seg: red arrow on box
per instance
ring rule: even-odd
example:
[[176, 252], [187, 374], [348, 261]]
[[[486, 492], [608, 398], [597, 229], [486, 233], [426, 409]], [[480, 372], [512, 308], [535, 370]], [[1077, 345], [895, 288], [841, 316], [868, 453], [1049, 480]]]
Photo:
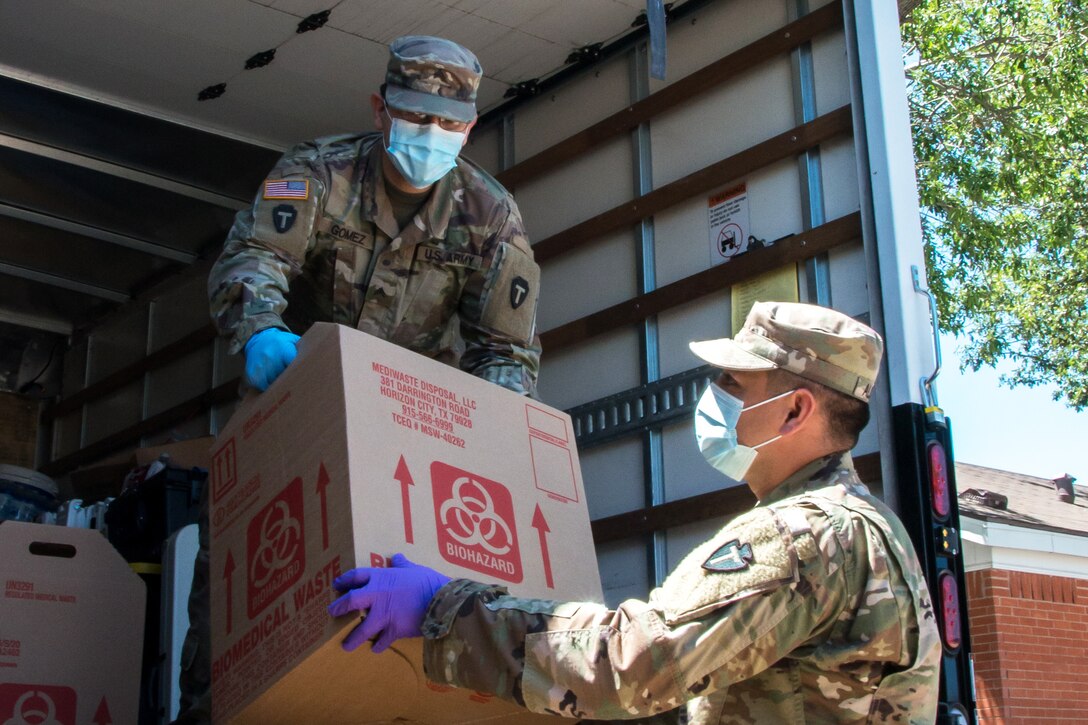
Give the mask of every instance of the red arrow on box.
[[548, 588], [554, 588], [554, 584], [549, 551], [547, 541], [547, 535], [550, 531], [545, 518], [538, 503], [535, 509], [534, 515], [531, 523], [532, 527], [537, 529], [541, 548], [546, 584]]
[[105, 696], [103, 697], [100, 702], [97, 708], [92, 721], [96, 725], [111, 725], [113, 721], [108, 706]]
[[405, 542], [414, 544], [409, 493], [409, 486], [415, 485], [407, 466], [403, 455], [401, 455], [399, 461], [394, 477], [401, 485], [402, 503], [402, 507], [404, 520]]
[[329, 536], [327, 510], [326, 495], [326, 488], [330, 482], [330, 478], [323, 463], [321, 463], [319, 469], [317, 484], [317, 492], [320, 498], [321, 517], [323, 550], [327, 550], [329, 546]]
[[235, 563], [232, 551], [228, 550], [223, 576], [226, 581], [226, 594], [227, 614], [226, 612], [227, 626], [226, 631], [228, 635], [232, 632], [232, 576], [235, 569]]

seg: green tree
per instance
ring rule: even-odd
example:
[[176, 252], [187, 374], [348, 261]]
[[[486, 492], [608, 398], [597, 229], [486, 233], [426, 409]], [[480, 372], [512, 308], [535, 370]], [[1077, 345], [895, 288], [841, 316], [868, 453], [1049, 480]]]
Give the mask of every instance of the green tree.
[[942, 329], [966, 336], [965, 364], [974, 369], [1008, 358], [1016, 368], [1003, 379], [1009, 385], [1057, 384], [1056, 396], [1078, 410], [1088, 407], [1088, 84], [1088, 3], [1083, 0], [922, 0], [903, 27], [920, 198], [930, 286], [937, 296]]

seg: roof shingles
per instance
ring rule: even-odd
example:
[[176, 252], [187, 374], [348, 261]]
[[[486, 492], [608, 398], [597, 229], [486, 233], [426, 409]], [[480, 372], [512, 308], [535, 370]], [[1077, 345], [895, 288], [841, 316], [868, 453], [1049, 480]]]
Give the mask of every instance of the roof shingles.
[[[1046, 479], [956, 461], [955, 470], [961, 516], [965, 516], [1030, 528], [1088, 536], [1088, 500], [1080, 487], [1075, 487], [1077, 493], [1074, 503], [1060, 502], [1053, 481]], [[984, 490], [1002, 494], [1008, 498], [1008, 509], [1000, 510], [963, 498], [962, 494], [970, 489]]]

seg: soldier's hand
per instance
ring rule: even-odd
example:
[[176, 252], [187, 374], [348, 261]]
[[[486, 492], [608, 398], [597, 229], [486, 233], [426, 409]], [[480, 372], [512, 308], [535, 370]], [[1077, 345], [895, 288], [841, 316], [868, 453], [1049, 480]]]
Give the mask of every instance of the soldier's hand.
[[352, 651], [364, 642], [378, 637], [371, 650], [376, 653], [384, 651], [398, 638], [422, 636], [421, 626], [433, 595], [451, 579], [425, 566], [415, 564], [399, 553], [393, 556], [390, 568], [357, 568], [337, 577], [332, 584], [337, 591], [346, 592], [329, 606], [328, 611], [334, 617], [357, 611], [366, 613], [365, 619], [352, 630], [341, 645], [345, 651]]
[[257, 333], [248, 340], [245, 346], [245, 372], [249, 384], [261, 391], [265, 391], [294, 359], [297, 353], [296, 343], [300, 339], [298, 335], [275, 328], [268, 328]]

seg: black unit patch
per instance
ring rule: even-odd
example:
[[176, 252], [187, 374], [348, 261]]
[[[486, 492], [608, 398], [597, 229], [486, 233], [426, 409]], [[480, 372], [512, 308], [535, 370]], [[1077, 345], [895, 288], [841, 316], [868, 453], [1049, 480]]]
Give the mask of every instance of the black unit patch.
[[740, 544], [738, 540], [734, 539], [716, 550], [701, 566], [710, 571], [731, 572], [745, 570], [754, 560], [754, 556], [749, 543]]
[[510, 304], [513, 309], [517, 309], [528, 299], [530, 289], [529, 282], [520, 276], [516, 276], [511, 280], [510, 295]]
[[281, 234], [288, 232], [293, 227], [298, 215], [297, 209], [289, 204], [281, 204], [276, 206], [272, 210], [272, 217], [273, 225], [276, 231]]

